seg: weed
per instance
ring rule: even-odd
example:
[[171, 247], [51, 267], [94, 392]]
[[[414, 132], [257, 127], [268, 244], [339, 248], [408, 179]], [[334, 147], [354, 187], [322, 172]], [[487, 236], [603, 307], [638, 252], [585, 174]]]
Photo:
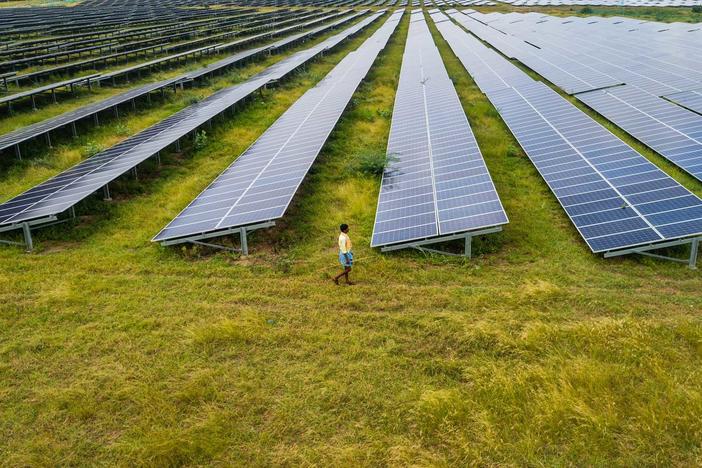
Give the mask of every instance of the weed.
[[372, 176], [378, 176], [382, 175], [387, 165], [398, 159], [395, 155], [389, 155], [384, 152], [371, 152], [362, 154], [356, 158], [357, 160], [356, 171], [359, 173]]
[[200, 129], [195, 135], [193, 147], [194, 151], [199, 151], [203, 149], [207, 146], [208, 142], [208, 137], [206, 131]]
[[104, 147], [100, 144], [94, 141], [90, 140], [83, 146], [82, 151], [84, 157], [91, 157], [99, 153], [104, 150]]

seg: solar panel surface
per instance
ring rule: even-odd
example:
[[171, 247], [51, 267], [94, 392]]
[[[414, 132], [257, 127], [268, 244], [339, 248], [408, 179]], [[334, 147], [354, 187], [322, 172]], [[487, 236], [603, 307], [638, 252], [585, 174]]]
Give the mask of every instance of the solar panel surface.
[[508, 220], [459, 100], [421, 11], [413, 11], [395, 102], [387, 152], [391, 158], [382, 180], [371, 246], [382, 246], [505, 224]]

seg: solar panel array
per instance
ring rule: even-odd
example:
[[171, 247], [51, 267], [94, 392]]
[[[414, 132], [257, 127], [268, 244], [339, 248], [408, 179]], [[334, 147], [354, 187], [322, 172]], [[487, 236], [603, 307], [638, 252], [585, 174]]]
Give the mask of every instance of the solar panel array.
[[[544, 84], [529, 79], [512, 64], [451, 22], [446, 22], [444, 13], [436, 12], [431, 15], [437, 22], [437, 27], [463, 64], [493, 104], [564, 209], [576, 228], [593, 252], [609, 252], [640, 246], [653, 246], [657, 243], [702, 235], [702, 201], [618, 138]], [[449, 14], [459, 22], [464, 19], [460, 13], [453, 11]], [[483, 82], [498, 81], [500, 85], [483, 88]]]
[[188, 240], [200, 236], [223, 231], [236, 227], [273, 220], [282, 217], [300, 185], [347, 105], [356, 89], [391, 36], [404, 13], [400, 10], [394, 13], [380, 28], [355, 51], [348, 55], [316, 86], [308, 91], [289, 108], [268, 130], [158, 234], [154, 237], [154, 241]]
[[[198, 70], [188, 72], [178, 77], [148, 84], [82, 107], [0, 136], [0, 151], [6, 149], [64, 126], [72, 124], [82, 119], [93, 116], [101, 111], [115, 107], [119, 105], [181, 81], [193, 80], [205, 77], [225, 68], [262, 53], [272, 51], [292, 44], [302, 39], [310, 37], [345, 23], [365, 14], [367, 9], [341, 18], [337, 20], [265, 45], [242, 51]], [[315, 24], [321, 20], [333, 19], [338, 14], [334, 14], [303, 24], [302, 26]], [[295, 28], [299, 26], [290, 26], [277, 31], [281, 33], [290, 28]]]
[[[164, 30], [156, 30], [155, 36], [147, 40], [118, 45], [107, 53], [96, 56], [84, 57], [77, 61], [48, 63], [43, 66], [22, 72], [8, 80], [15, 84], [34, 83], [49, 77], [72, 73], [84, 69], [98, 69], [124, 62], [133, 62], [143, 57], [157, 57], [143, 62], [139, 62], [119, 70], [114, 70], [104, 74], [99, 80], [110, 82], [118, 76], [125, 76], [131, 73], [138, 74], [155, 66], [180, 61], [205, 54], [221, 52], [241, 44], [241, 40], [225, 43], [221, 41], [232, 38], [246, 36], [257, 36], [259, 31], [282, 27], [292, 23], [329, 14], [319, 10], [303, 11], [292, 11], [281, 10], [267, 13], [239, 14], [239, 10], [228, 11], [224, 10], [221, 18], [206, 21], [197, 21], [180, 25], [175, 33], [170, 26]], [[71, 50], [71, 42], [57, 41], [26, 48], [21, 47], [25, 42], [10, 44], [6, 50], [0, 49], [0, 54], [17, 54], [30, 49], [43, 48], [50, 50], [67, 48]], [[81, 41], [99, 42], [109, 40], [122, 41], [125, 33], [110, 34], [108, 36], [92, 38]], [[33, 60], [32, 56], [21, 60]]]
[[508, 220], [455, 90], [432, 38], [421, 10], [414, 10], [412, 14], [396, 97], [387, 152], [391, 158], [382, 180], [371, 246], [383, 246], [506, 224]]
[[[639, 140], [696, 178], [702, 181], [702, 116], [689, 107], [694, 106], [696, 93], [702, 85], [702, 31], [692, 26], [679, 23], [669, 25], [616, 18], [558, 18], [534, 14], [508, 14], [471, 12], [469, 16], [461, 15], [461, 22], [477, 35], [501, 51], [519, 60], [600, 113]], [[682, 100], [687, 99], [688, 105], [677, 105], [675, 96]], [[640, 47], [643, 41], [647, 45], [645, 53]]]
[[525, 6], [529, 7], [540, 6], [582, 6], [629, 7], [690, 7], [702, 4], [702, 0], [498, 0], [499, 2], [509, 4], [513, 6]]
[[132, 137], [90, 158], [0, 205], [0, 225], [17, 225], [23, 222], [58, 215], [150, 157], [242, 100], [266, 84], [280, 79], [322, 52], [335, 46], [345, 39], [361, 30], [378, 18], [381, 13], [376, 13], [318, 44], [284, 59], [241, 84], [223, 89], [203, 100], [190, 106]]

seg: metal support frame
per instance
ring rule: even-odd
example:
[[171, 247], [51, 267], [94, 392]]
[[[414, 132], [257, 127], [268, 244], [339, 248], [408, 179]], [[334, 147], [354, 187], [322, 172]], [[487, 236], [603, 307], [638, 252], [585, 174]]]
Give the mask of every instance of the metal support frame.
[[[672, 241], [647, 245], [614, 251], [609, 251], [604, 253], [604, 257], [607, 258], [631, 254], [638, 254], [658, 259], [687, 264], [690, 269], [696, 269], [700, 243], [702, 241], [702, 237], [693, 237], [695, 238], [680, 239]], [[653, 253], [650, 251], [664, 248], [677, 246], [690, 244], [690, 256], [686, 259], [672, 257]]]
[[33, 249], [33, 239], [31, 233], [32, 228], [37, 227], [45, 227], [60, 223], [65, 221], [59, 221], [56, 216], [49, 216], [49, 217], [32, 220], [4, 226], [0, 226], [0, 233], [5, 232], [13, 231], [21, 229], [22, 231], [24, 242], [17, 242], [4, 239], [0, 239], [0, 244], [23, 246], [27, 252], [31, 252]]
[[[274, 221], [267, 222], [239, 227], [229, 228], [224, 230], [176, 239], [162, 241], [160, 245], [168, 246], [186, 243], [190, 243], [209, 247], [224, 250], [239, 252], [243, 255], [249, 255], [247, 234], [253, 231], [271, 227], [275, 225]], [[230, 235], [239, 234], [241, 246], [239, 249], [202, 241], [209, 239]]]
[[[381, 248], [381, 252], [387, 252], [411, 248], [427, 253], [435, 253], [445, 255], [472, 258], [472, 238], [476, 236], [494, 233], [502, 231], [502, 226], [498, 226], [484, 229], [430, 238], [387, 246]], [[447, 242], [464, 238], [464, 254], [458, 254], [441, 250], [429, 248], [424, 246]]]

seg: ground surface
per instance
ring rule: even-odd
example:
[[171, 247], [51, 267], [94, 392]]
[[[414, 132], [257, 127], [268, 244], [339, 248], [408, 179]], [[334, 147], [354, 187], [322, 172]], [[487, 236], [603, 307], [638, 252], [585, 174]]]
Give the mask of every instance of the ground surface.
[[[208, 134], [205, 147], [165, 158], [163, 167], [144, 167], [138, 182], [127, 179], [115, 188], [111, 204], [96, 199], [81, 207], [79, 224], [40, 231], [37, 252], [30, 256], [15, 248], [0, 248], [0, 463], [10, 466], [55, 464], [416, 465], [697, 465], [702, 463], [702, 339], [700, 274], [675, 264], [639, 258], [605, 260], [591, 254], [526, 157], [440, 37], [435, 34], [511, 221], [503, 233], [478, 241], [471, 261], [413, 253], [383, 254], [368, 248], [380, 178], [359, 173], [359, 161], [384, 151], [408, 21], [407, 15], [330, 139], [282, 224], [252, 237], [252, 255], [244, 260], [233, 254], [159, 247], [148, 240], [240, 153], [297, 98], [372, 32], [372, 28], [249, 105]], [[0, 200], [4, 200], [75, 163], [96, 147], [105, 147], [162, 118], [219, 86], [242, 79], [264, 66], [261, 61], [205, 88], [178, 94], [63, 144], [56, 150], [0, 172]], [[356, 287], [334, 286], [329, 277], [336, 272], [335, 229], [341, 221], [349, 222], [357, 256]], [[702, 187], [650, 153], [644, 153], [699, 195]]]

